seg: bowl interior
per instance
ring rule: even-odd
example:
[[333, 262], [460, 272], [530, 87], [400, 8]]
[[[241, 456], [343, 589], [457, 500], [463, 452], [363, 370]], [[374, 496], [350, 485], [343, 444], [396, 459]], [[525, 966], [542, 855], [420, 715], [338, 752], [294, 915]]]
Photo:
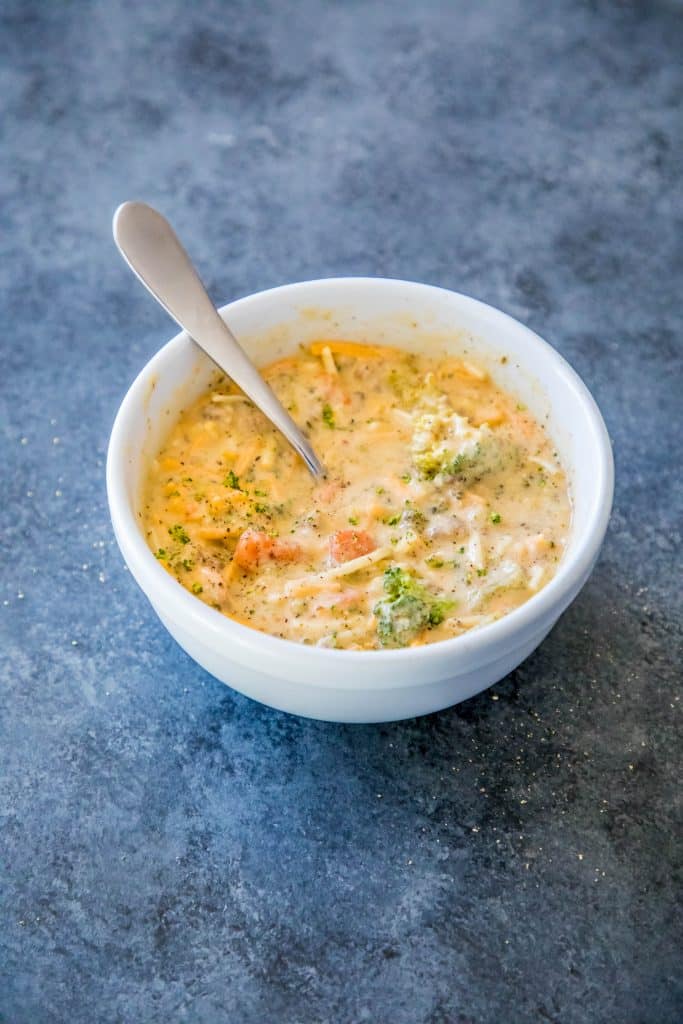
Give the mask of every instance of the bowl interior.
[[[487, 368], [497, 383], [519, 397], [546, 427], [568, 472], [573, 502], [573, 520], [565, 562], [600, 514], [611, 501], [611, 463], [604, 425], [589, 393], [573, 370], [548, 344], [509, 316], [471, 298], [425, 285], [373, 279], [339, 279], [286, 286], [239, 300], [223, 308], [222, 314], [254, 361], [260, 366], [294, 351], [300, 345], [321, 337], [367, 340], [413, 350], [445, 352], [471, 358]], [[123, 484], [130, 508], [138, 521], [141, 493], [149, 460], [155, 456], [181, 409], [207, 387], [216, 371], [214, 366], [183, 333], [163, 348], [143, 371], [126, 399], [120, 456]]]

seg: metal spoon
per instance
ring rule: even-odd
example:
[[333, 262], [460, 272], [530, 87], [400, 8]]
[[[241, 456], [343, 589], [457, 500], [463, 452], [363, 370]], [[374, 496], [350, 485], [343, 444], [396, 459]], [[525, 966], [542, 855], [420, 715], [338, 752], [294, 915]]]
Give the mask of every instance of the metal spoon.
[[243, 350], [216, 310], [187, 254], [170, 225], [162, 215], [145, 203], [128, 201], [119, 206], [113, 217], [113, 235], [120, 252], [133, 271], [162, 306], [204, 351], [244, 392], [284, 436], [301, 457], [314, 477], [320, 480], [327, 472], [307, 440]]

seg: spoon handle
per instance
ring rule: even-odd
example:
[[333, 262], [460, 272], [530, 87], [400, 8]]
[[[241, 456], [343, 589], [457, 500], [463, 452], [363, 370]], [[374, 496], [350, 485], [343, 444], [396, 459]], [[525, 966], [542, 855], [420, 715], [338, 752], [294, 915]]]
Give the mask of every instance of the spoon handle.
[[153, 208], [141, 202], [125, 202], [116, 211], [113, 221], [114, 239], [124, 259], [146, 287], [171, 316], [206, 353], [244, 392], [286, 438], [300, 455], [315, 478], [323, 478], [325, 470], [308, 441], [250, 360], [218, 313], [187, 254], [167, 220]]

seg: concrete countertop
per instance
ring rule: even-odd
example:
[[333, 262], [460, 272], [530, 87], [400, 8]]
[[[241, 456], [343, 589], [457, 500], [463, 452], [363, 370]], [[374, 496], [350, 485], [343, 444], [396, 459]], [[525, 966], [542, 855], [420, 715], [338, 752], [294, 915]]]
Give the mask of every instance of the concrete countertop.
[[[681, 857], [675, 830], [680, 797], [681, 113], [683, 13], [679, 3], [508, 2], [135, 4], [124, 0], [60, 4], [7, 0], [0, 10], [0, 303], [3, 324], [1, 394], [0, 792], [1, 846], [0, 1021], [4, 1024], [131, 1022], [355, 1024], [674, 1023], [683, 1019], [679, 916]], [[146, 198], [172, 217], [218, 302], [293, 279], [349, 274], [407, 277], [465, 291], [506, 310], [546, 336], [579, 371], [597, 398], [613, 438], [617, 471], [616, 506], [602, 557], [583, 593], [535, 655], [492, 690], [437, 716], [379, 727], [346, 727], [299, 720], [253, 704], [207, 676], [174, 645], [126, 571], [111, 534], [104, 489], [105, 448], [116, 408], [135, 373], [174, 330], [117, 257], [110, 235], [111, 212], [125, 198]]]

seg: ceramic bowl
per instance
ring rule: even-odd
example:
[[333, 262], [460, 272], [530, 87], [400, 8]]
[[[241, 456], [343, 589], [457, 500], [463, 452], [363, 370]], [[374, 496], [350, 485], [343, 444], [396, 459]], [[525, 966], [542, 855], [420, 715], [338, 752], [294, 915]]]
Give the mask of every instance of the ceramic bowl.
[[498, 310], [464, 295], [418, 283], [372, 278], [341, 278], [297, 283], [254, 294], [223, 307], [221, 313], [257, 364], [269, 363], [315, 337], [366, 338], [406, 348], [465, 353], [490, 369], [497, 383], [516, 394], [546, 426], [569, 476], [574, 515], [566, 552], [553, 579], [525, 603], [497, 621], [450, 640], [397, 650], [358, 652], [306, 646], [261, 633], [230, 620], [189, 593], [161, 567], [146, 544], [141, 528], [140, 495], [148, 461], [156, 454], [179, 411], [208, 385], [216, 369], [184, 332], [175, 336], [144, 367], [124, 398], [112, 430], [107, 459], [107, 487], [113, 527], [125, 562], [165, 626], [183, 649], [213, 676], [253, 699], [291, 713], [331, 721], [364, 723], [395, 720], [436, 711], [472, 696], [505, 676], [537, 647], [586, 582], [596, 560], [607, 526], [613, 494], [613, 461], [608, 435], [601, 414], [585, 385], [564, 359], [538, 335]]

